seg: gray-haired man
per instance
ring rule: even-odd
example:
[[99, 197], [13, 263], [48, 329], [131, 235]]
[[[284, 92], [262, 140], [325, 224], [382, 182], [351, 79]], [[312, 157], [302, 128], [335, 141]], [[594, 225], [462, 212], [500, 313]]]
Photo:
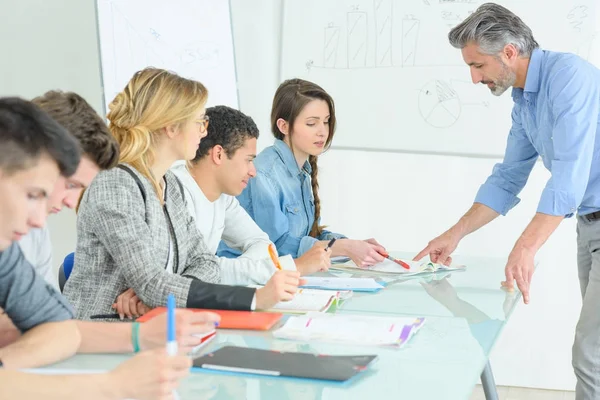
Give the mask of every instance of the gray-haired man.
[[519, 202], [518, 195], [524, 186], [538, 157], [542, 158], [544, 165], [552, 174], [542, 194], [536, 214], [516, 243], [508, 259], [503, 286], [512, 289], [515, 279], [525, 301], [529, 303], [529, 287], [533, 272], [535, 254], [564, 218], [577, 214], [578, 265], [583, 304], [573, 348], [573, 364], [577, 378], [576, 398], [580, 400], [600, 398], [600, 299], [600, 232], [600, 134], [599, 124], [600, 102], [600, 70], [575, 55], [541, 50], [530, 29], [520, 18], [502, 6], [487, 2], [449, 33], [450, 44], [461, 50], [464, 60], [470, 68], [473, 82], [486, 84], [494, 95], [499, 96], [511, 87], [514, 104], [512, 112], [512, 127], [509, 133], [504, 161], [495, 166], [491, 175], [481, 187], [471, 208], [453, 227], [432, 241], [414, 259], [419, 259], [428, 254], [434, 262], [449, 263], [451, 254], [463, 237], [492, 221], [500, 214], [505, 214]]

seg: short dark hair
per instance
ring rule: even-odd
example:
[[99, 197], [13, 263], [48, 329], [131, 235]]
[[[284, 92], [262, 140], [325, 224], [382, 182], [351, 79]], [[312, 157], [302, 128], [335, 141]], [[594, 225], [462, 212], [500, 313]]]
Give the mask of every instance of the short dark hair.
[[228, 157], [231, 158], [239, 148], [243, 147], [246, 140], [250, 138], [259, 138], [259, 131], [253, 119], [240, 111], [226, 106], [221, 105], [212, 107], [206, 109], [206, 114], [209, 118], [209, 123], [206, 137], [202, 139], [195, 157], [191, 163], [197, 162], [202, 158], [208, 154], [209, 150], [218, 145], [223, 147]]
[[80, 162], [81, 152], [78, 144], [73, 136], [63, 127], [33, 103], [17, 97], [0, 98], [0, 168], [4, 173], [11, 174], [29, 168], [35, 164], [41, 156], [47, 155], [57, 163], [61, 175], [68, 177], [74, 174]]
[[73, 92], [51, 91], [31, 100], [71, 133], [78, 141], [84, 155], [91, 159], [101, 170], [109, 169], [115, 166], [119, 159], [119, 145], [110, 132], [106, 124], [85, 99]]

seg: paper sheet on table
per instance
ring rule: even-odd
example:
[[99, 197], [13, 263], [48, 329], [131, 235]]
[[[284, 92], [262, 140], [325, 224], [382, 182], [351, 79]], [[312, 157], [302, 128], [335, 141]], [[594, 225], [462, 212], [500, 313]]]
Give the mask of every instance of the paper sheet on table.
[[380, 290], [385, 287], [372, 278], [353, 278], [331, 277], [302, 277], [306, 282], [302, 287], [329, 290], [344, 290], [361, 291], [372, 292]]

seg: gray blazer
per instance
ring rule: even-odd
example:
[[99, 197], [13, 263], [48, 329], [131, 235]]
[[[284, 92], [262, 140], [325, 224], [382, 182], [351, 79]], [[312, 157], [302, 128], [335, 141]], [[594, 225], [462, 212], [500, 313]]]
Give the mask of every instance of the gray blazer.
[[[77, 244], [73, 271], [65, 285], [64, 294], [76, 310], [76, 318], [87, 319], [92, 315], [113, 313], [112, 305], [119, 294], [132, 287], [143, 303], [151, 307], [165, 306], [168, 293], [174, 293], [178, 307], [188, 307], [250, 310], [255, 290], [251, 288], [214, 285], [220, 281], [219, 267], [215, 255], [209, 253], [203, 239], [187, 209], [177, 178], [169, 171], [165, 176], [166, 187], [165, 206], [161, 205], [149, 180], [132, 167], [127, 166], [139, 179], [144, 192], [129, 172], [118, 167], [100, 173], [85, 192], [79, 208], [77, 224]], [[169, 233], [172, 225], [173, 243], [173, 274], [166, 271], [169, 252]]]

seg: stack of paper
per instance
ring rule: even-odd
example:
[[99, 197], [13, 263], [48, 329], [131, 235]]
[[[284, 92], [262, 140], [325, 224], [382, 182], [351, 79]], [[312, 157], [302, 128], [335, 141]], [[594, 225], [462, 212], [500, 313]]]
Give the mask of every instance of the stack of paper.
[[362, 292], [376, 292], [384, 288], [384, 286], [376, 281], [372, 278], [351, 278], [329, 277], [309, 277], [302, 277], [306, 282], [302, 287], [307, 288], [327, 290], [348, 290]]
[[386, 317], [355, 315], [325, 314], [318, 313], [310, 313], [303, 316], [289, 317], [284, 326], [273, 332], [274, 337], [306, 341], [316, 340], [330, 342], [359, 345], [389, 345], [399, 347], [403, 346], [425, 324], [425, 318], [401, 317]]
[[293, 299], [289, 301], [283, 301], [275, 305], [270, 311], [293, 313], [304, 313], [313, 311], [324, 312], [328, 310], [332, 305], [336, 303], [338, 299], [351, 295], [352, 292], [309, 289], [299, 289]]

